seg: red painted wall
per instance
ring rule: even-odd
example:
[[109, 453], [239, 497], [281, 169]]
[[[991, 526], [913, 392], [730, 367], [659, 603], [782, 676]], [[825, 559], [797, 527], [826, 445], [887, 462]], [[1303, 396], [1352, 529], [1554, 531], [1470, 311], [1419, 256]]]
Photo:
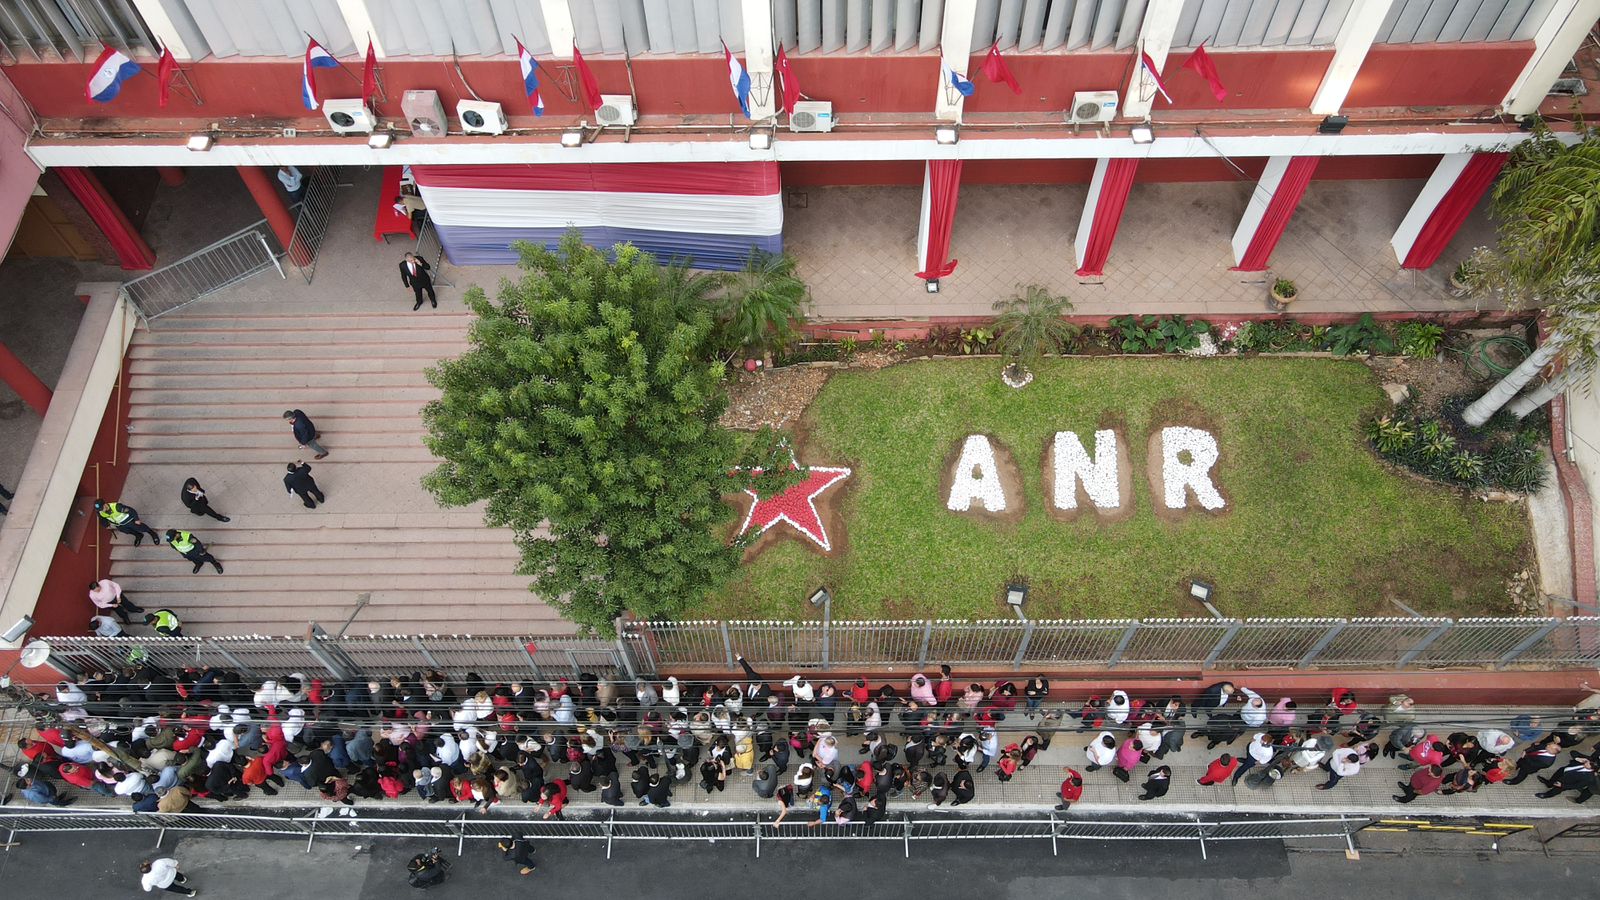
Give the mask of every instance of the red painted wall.
[[[107, 533], [94, 522], [89, 522], [78, 550], [70, 550], [63, 544], [58, 544], [34, 611], [35, 625], [29, 634], [36, 636], [86, 634], [88, 621], [95, 613], [87, 593], [89, 584], [109, 572], [111, 544]], [[128, 473], [127, 423], [128, 401], [128, 363], [125, 359], [119, 388], [114, 388], [79, 484], [78, 497], [114, 499], [120, 494]]]
[[1327, 157], [1320, 162], [1313, 176], [1314, 180], [1425, 179], [1431, 175], [1442, 157], [1437, 154], [1358, 157]]
[[1344, 108], [1409, 106], [1498, 105], [1535, 50], [1531, 41], [1495, 44], [1478, 43], [1456, 44], [1395, 45], [1375, 44], [1369, 52], [1344, 104]]
[[[785, 162], [779, 167], [783, 188], [835, 186], [921, 186], [924, 163], [915, 160], [863, 161], [840, 162]], [[1092, 178], [1095, 159], [1039, 159], [1035, 160], [967, 160], [963, 167], [962, 184], [1087, 184]], [[1232, 160], [1239, 170], [1218, 158], [1147, 159], [1141, 162], [1136, 179], [1138, 183], [1224, 182], [1258, 179], [1265, 167], [1265, 157], [1240, 157]], [[1429, 177], [1441, 157], [1421, 154], [1404, 156], [1330, 157], [1323, 159], [1315, 173], [1314, 180], [1412, 179]]]
[[[166, 110], [158, 107], [156, 78], [147, 75], [129, 81], [113, 104], [96, 104], [83, 96], [89, 65], [53, 63], [17, 64], [4, 71], [42, 116], [56, 118], [260, 118], [278, 120], [320, 120], [300, 103], [300, 61], [209, 60], [184, 67], [206, 103], [198, 108], [178, 88]], [[1347, 107], [1497, 103], [1532, 51], [1531, 43], [1499, 44], [1374, 46], [1355, 83]], [[1163, 73], [1174, 102], [1156, 101], [1157, 118], [1163, 109], [1270, 109], [1307, 107], [1332, 54], [1326, 49], [1210, 53], [1231, 95], [1220, 104], [1200, 77], [1179, 67], [1186, 54], [1173, 54]], [[931, 113], [939, 79], [939, 60], [933, 55], [798, 57], [790, 61], [806, 95], [832, 101], [839, 116], [868, 113]], [[1091, 52], [1009, 56], [1006, 61], [1024, 89], [1020, 97], [981, 75], [983, 56], [972, 56], [968, 71], [979, 89], [965, 106], [973, 114], [1064, 110], [1076, 90], [1124, 90], [1134, 63], [1130, 52]], [[642, 115], [721, 115], [737, 112], [721, 57], [639, 58], [631, 66]], [[402, 92], [416, 88], [438, 90], [448, 114], [467, 92], [449, 62], [393, 60], [379, 66], [389, 100], [379, 103], [380, 115], [398, 116]], [[460, 70], [482, 98], [500, 101], [520, 126], [532, 122], [513, 59], [461, 61]], [[567, 119], [585, 112], [572, 98], [575, 72], [569, 64], [544, 61], [543, 93], [548, 117]], [[348, 70], [321, 70], [318, 83], [325, 98], [359, 95], [359, 61], [351, 59]], [[589, 61], [604, 93], [628, 93], [629, 77], [623, 60], [601, 58]]]
[[785, 188], [833, 186], [922, 185], [924, 162], [914, 160], [863, 161], [842, 162], [785, 162], [780, 164], [780, 184]]

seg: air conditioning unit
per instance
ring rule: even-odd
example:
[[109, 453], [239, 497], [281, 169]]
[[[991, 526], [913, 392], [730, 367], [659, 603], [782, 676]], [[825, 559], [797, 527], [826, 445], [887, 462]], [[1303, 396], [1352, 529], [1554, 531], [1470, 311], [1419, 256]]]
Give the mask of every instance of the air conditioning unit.
[[375, 127], [375, 118], [361, 99], [328, 99], [323, 102], [321, 109], [330, 126], [337, 134], [371, 134]]
[[448, 122], [437, 92], [432, 90], [408, 90], [403, 93], [401, 107], [412, 134], [418, 137], [441, 137], [448, 134]]
[[632, 95], [611, 95], [601, 94], [602, 104], [596, 112], [596, 121], [602, 126], [631, 126], [635, 124], [637, 116]]
[[1113, 91], [1074, 92], [1072, 105], [1067, 114], [1067, 123], [1072, 124], [1100, 124], [1113, 122], [1117, 114], [1119, 99], [1117, 92]]
[[456, 110], [462, 131], [469, 134], [485, 134], [496, 135], [503, 134], [507, 128], [507, 121], [500, 103], [496, 102], [469, 100], [459, 100]]
[[794, 110], [789, 119], [789, 128], [791, 132], [804, 133], [830, 133], [835, 124], [831, 101], [796, 101]]

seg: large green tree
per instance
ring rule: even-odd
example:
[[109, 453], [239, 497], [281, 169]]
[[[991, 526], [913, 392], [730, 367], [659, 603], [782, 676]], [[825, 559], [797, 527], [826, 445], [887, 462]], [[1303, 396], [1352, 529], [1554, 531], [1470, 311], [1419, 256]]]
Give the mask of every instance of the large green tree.
[[772, 435], [744, 442], [716, 422], [726, 406], [722, 365], [710, 358], [714, 325], [710, 304], [697, 302], [700, 290], [683, 290], [685, 273], [660, 267], [651, 256], [628, 245], [617, 245], [614, 262], [572, 233], [554, 250], [518, 243], [524, 275], [517, 281], [504, 280], [495, 299], [475, 285], [464, 298], [475, 316], [467, 354], [432, 367], [427, 376], [443, 395], [423, 408], [427, 447], [443, 461], [423, 482], [443, 506], [460, 506], [487, 499], [486, 523], [513, 529], [523, 557], [518, 571], [534, 577], [533, 589], [574, 621], [609, 634], [614, 618], [626, 609], [641, 617], [671, 616], [726, 579], [738, 564], [741, 543], [729, 544], [720, 528], [734, 513], [720, 496], [750, 480], [728, 474], [739, 464], [767, 465], [761, 489], [772, 490], [790, 478], [771, 464], [782, 450]]
[[1510, 409], [1521, 417], [1551, 399], [1575, 377], [1586, 378], [1600, 352], [1600, 236], [1600, 134], [1580, 125], [1574, 141], [1562, 140], [1540, 124], [1526, 141], [1516, 147], [1492, 194], [1491, 214], [1497, 220], [1498, 238], [1496, 245], [1476, 253], [1467, 269], [1472, 286], [1498, 294], [1509, 308], [1543, 306], [1550, 335], [1533, 354], [1462, 413], [1468, 424], [1481, 426], [1535, 377], [1543, 367], [1559, 359], [1567, 364], [1566, 374], [1514, 401]]

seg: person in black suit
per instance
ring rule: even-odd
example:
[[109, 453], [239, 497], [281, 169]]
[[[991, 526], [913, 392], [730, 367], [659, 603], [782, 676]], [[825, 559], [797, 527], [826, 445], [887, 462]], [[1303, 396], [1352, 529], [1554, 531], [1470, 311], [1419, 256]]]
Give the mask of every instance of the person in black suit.
[[437, 308], [437, 301], [430, 273], [431, 267], [426, 260], [418, 257], [413, 253], [407, 252], [399, 267], [403, 285], [413, 289], [416, 300], [412, 310], [415, 311], [422, 306], [424, 291], [433, 308]]

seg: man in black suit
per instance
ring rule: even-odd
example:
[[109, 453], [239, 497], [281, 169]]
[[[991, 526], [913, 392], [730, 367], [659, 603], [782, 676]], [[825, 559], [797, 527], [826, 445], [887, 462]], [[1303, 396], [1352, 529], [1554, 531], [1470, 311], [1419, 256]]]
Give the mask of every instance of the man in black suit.
[[310, 474], [311, 467], [298, 459], [295, 463], [288, 465], [284, 483], [288, 493], [299, 495], [306, 508], [316, 508], [317, 503], [326, 502], [323, 494]]
[[414, 312], [422, 306], [424, 291], [433, 308], [437, 308], [437, 302], [430, 274], [431, 267], [426, 260], [418, 257], [413, 253], [408, 252], [399, 266], [403, 285], [414, 290], [416, 301], [413, 307]]

